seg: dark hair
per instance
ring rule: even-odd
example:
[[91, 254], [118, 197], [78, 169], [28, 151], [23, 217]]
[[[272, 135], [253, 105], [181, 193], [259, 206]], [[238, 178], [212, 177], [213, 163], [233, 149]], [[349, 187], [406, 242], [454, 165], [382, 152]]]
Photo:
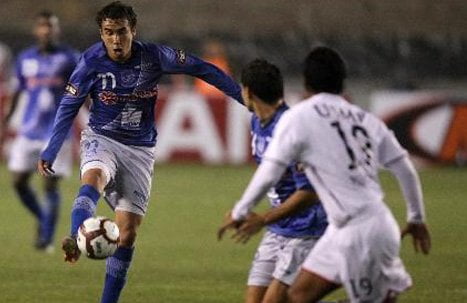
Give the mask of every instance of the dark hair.
[[119, 1], [115, 1], [103, 7], [98, 13], [97, 12], [96, 21], [100, 29], [102, 22], [106, 19], [127, 19], [131, 28], [135, 28], [137, 21], [137, 16], [133, 10], [132, 6], [126, 5]]
[[44, 10], [40, 11], [40, 12], [36, 14], [36, 19], [42, 18], [49, 19], [53, 17], [59, 18], [57, 16], [57, 15], [50, 11], [46, 10]]
[[329, 47], [322, 46], [312, 49], [306, 58], [304, 71], [305, 85], [307, 89], [317, 93], [324, 92], [338, 94], [342, 93], [344, 86], [344, 80], [347, 75], [345, 63], [339, 53]]
[[248, 87], [251, 92], [266, 103], [271, 104], [277, 103], [283, 96], [283, 79], [279, 68], [263, 59], [256, 59], [251, 62], [242, 70], [241, 77], [241, 82], [243, 86]]

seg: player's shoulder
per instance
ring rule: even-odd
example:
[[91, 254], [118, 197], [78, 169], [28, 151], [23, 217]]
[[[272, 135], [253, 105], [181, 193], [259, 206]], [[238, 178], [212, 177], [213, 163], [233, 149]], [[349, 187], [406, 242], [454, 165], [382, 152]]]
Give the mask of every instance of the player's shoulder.
[[313, 107], [313, 101], [312, 97], [300, 101], [289, 108], [284, 109], [283, 113], [281, 115], [281, 120], [284, 119], [290, 119], [290, 117], [296, 117], [304, 115], [308, 115], [307, 114], [306, 112], [310, 111], [310, 108]]
[[98, 60], [106, 56], [106, 52], [104, 44], [102, 42], [98, 42], [92, 45], [82, 53], [81, 58], [83, 60], [87, 63], [93, 63], [93, 61]]
[[38, 52], [38, 50], [36, 46], [33, 46], [26, 48], [19, 52], [18, 56], [17, 56], [19, 60], [27, 58], [29, 58], [37, 56]]
[[162, 44], [149, 43], [145, 43], [144, 46], [146, 51], [150, 52], [156, 56], [155, 60], [174, 62], [181, 64], [185, 63], [189, 54], [183, 49], [177, 48]]
[[134, 41], [133, 42], [133, 48], [134, 48], [138, 51], [140, 51], [147, 55], [156, 55], [160, 52], [163, 47], [162, 45], [151, 42], [136, 40]]

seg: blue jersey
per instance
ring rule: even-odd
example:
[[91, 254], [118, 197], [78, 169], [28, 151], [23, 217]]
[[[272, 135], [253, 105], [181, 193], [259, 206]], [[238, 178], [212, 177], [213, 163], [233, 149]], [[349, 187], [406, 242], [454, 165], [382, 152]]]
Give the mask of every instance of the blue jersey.
[[58, 106], [63, 95], [65, 86], [71, 74], [77, 63], [78, 57], [77, 52], [65, 46], [58, 46], [46, 53], [41, 53], [37, 47], [33, 47], [24, 51], [19, 55], [16, 65], [16, 74], [18, 81], [18, 90], [23, 91], [26, 95], [25, 111], [23, 117], [21, 126], [19, 130], [20, 134], [34, 140], [47, 140], [51, 137], [54, 121]]
[[155, 105], [158, 91], [158, 83], [164, 74], [188, 74], [199, 78], [213, 85], [238, 101], [242, 102], [240, 86], [217, 67], [198, 58], [187, 54], [181, 50], [159, 45], [134, 41], [132, 45], [132, 53], [130, 58], [124, 63], [115, 62], [108, 57], [105, 46], [102, 42], [96, 43], [83, 53], [76, 68], [71, 77], [58, 111], [53, 133], [50, 143], [42, 155], [43, 160], [53, 162], [63, 142], [64, 137], [79, 109], [89, 94], [92, 100], [90, 111], [89, 127], [96, 133], [109, 137], [126, 145], [145, 146], [155, 146], [157, 133], [154, 118]]
[[[327, 224], [326, 214], [321, 204], [316, 204], [298, 213], [268, 225], [268, 229], [274, 233], [289, 237], [319, 236], [323, 234]], [[277, 207], [289, 198], [292, 194], [298, 190], [305, 190], [314, 191], [305, 174], [299, 170], [296, 163], [288, 166], [284, 174], [275, 186], [270, 189], [268, 193], [268, 197], [272, 207]], [[281, 116], [288, 108], [287, 104], [282, 104], [276, 111], [272, 118], [263, 126], [258, 118], [254, 113], [251, 121], [252, 139], [252, 149], [253, 157], [258, 165], [261, 161], [264, 153], [270, 141], [275, 127]]]

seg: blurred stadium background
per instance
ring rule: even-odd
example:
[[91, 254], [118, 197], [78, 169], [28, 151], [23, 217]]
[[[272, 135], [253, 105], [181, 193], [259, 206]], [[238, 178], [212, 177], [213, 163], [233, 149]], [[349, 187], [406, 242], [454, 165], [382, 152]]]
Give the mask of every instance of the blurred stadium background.
[[[467, 302], [467, 274], [465, 205], [467, 147], [467, 2], [460, 0], [431, 1], [425, 0], [400, 1], [352, 0], [297, 0], [219, 1], [213, 0], [181, 1], [140, 0], [130, 1], [138, 15], [138, 38], [177, 47], [220, 64], [226, 63], [237, 80], [242, 66], [256, 57], [263, 57], [275, 63], [283, 70], [286, 80], [286, 100], [293, 104], [302, 96], [301, 63], [312, 45], [325, 44], [337, 48], [347, 60], [350, 72], [346, 95], [350, 101], [369, 109], [384, 119], [420, 165], [434, 245], [433, 254], [426, 258], [414, 255], [408, 240], [403, 246], [403, 257], [414, 277], [415, 286], [400, 302]], [[223, 214], [238, 197], [253, 171], [249, 155], [248, 114], [242, 107], [205, 88], [200, 88], [191, 78], [167, 77], [160, 89], [158, 120], [160, 133], [155, 183], [151, 210], [141, 233], [138, 255], [121, 302], [241, 302], [244, 282], [255, 245], [255, 240], [244, 247], [215, 242], [215, 230]], [[8, 173], [3, 162], [0, 167], [0, 225], [0, 302], [96, 302], [104, 265], [86, 261], [74, 268], [63, 268], [59, 254], [44, 256], [33, 251], [30, 221], [10, 188]], [[99, 39], [94, 17], [98, 9], [111, 1], [3, 0], [0, 9], [0, 42], [9, 48], [12, 58], [23, 48], [34, 42], [31, 30], [33, 17], [41, 10], [49, 9], [61, 17], [62, 41], [82, 51]], [[383, 174], [383, 181], [388, 190], [388, 199], [400, 222], [404, 220], [403, 203], [394, 181]], [[5, 108], [13, 81], [4, 75], [0, 88], [0, 115]], [[77, 172], [65, 185], [66, 201], [71, 201], [78, 184]], [[68, 227], [67, 219], [71, 205], [67, 204], [62, 207], [61, 234], [65, 234]], [[217, 57], [208, 57], [207, 48], [214, 40], [217, 44]], [[83, 113], [78, 126], [84, 126], [87, 115]], [[8, 151], [8, 140], [3, 148], [5, 156]], [[103, 207], [99, 210], [104, 214], [109, 212]], [[191, 162], [180, 165], [172, 162]], [[12, 125], [18, 122], [18, 114]]]

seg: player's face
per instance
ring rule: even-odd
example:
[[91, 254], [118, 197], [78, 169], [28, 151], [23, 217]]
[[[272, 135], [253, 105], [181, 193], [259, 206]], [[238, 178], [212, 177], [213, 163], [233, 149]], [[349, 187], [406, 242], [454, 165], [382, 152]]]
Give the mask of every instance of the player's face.
[[47, 48], [51, 46], [57, 42], [60, 30], [59, 25], [58, 18], [54, 16], [50, 17], [51, 18], [41, 17], [37, 18], [33, 31], [34, 35], [36, 38], [40, 47], [43, 49]]
[[254, 108], [253, 103], [251, 99], [251, 95], [249, 91], [249, 88], [243, 85], [241, 85], [242, 90], [242, 97], [245, 105], [250, 112], [253, 112], [254, 110]]
[[108, 56], [113, 60], [119, 62], [123, 62], [127, 60], [131, 55], [131, 48], [133, 39], [136, 33], [136, 28], [131, 28], [127, 19], [107, 19], [102, 20], [100, 31], [101, 37], [105, 45], [107, 52]]

